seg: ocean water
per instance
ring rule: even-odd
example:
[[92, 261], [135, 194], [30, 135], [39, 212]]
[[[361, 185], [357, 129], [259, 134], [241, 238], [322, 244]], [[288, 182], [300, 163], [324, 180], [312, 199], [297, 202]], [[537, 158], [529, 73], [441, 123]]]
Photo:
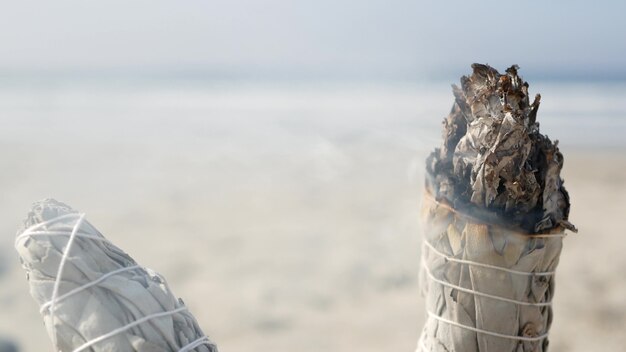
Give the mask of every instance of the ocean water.
[[[247, 82], [170, 80], [96, 79], [57, 78], [42, 81], [13, 79], [0, 82], [0, 142], [78, 144], [82, 143], [141, 144], [174, 148], [183, 144], [200, 144], [215, 148], [253, 147], [257, 150], [306, 148], [315, 140], [324, 139], [332, 143], [348, 143], [357, 139], [417, 149], [429, 149], [438, 144], [440, 124], [452, 105], [453, 99], [448, 82], [436, 82], [416, 84], [394, 83]], [[543, 132], [560, 141], [562, 148], [621, 148], [626, 146], [626, 82], [540, 82], [530, 86], [531, 94], [541, 93], [543, 98], [538, 118]]]

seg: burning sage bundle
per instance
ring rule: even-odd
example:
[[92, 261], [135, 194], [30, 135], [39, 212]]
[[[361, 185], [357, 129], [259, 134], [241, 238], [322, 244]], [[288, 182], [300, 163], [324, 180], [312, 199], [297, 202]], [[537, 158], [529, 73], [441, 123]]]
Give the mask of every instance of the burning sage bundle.
[[541, 133], [536, 119], [540, 100], [539, 94], [530, 103], [527, 84], [517, 75], [518, 66], [511, 66], [503, 75], [487, 65], [474, 64], [472, 75], [461, 78], [461, 87], [453, 87], [455, 102], [450, 113], [444, 120], [443, 145], [432, 153], [427, 160], [427, 174], [422, 211], [424, 238], [420, 276], [428, 317], [418, 344], [418, 351], [508, 352], [547, 351], [548, 333], [552, 319], [551, 303], [554, 293], [554, 275], [561, 251], [565, 230], [577, 231], [568, 220], [570, 203], [560, 175], [564, 160], [555, 143]]

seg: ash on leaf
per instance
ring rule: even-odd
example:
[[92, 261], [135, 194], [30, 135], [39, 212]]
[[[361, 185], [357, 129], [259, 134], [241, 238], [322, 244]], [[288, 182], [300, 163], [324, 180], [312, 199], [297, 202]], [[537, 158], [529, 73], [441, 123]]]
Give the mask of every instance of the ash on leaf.
[[570, 202], [560, 174], [563, 164], [563, 157], [557, 146], [558, 141], [553, 142], [539, 131], [539, 124], [536, 120], [541, 97], [538, 93], [530, 103], [528, 85], [518, 74], [518, 66], [512, 65], [503, 75], [488, 65], [472, 64], [473, 74], [461, 78], [461, 87], [453, 86], [455, 100], [451, 112], [443, 121], [443, 145], [432, 153], [427, 160], [427, 188], [437, 200], [449, 202], [456, 209], [461, 209], [490, 221], [517, 228], [529, 233], [548, 233], [564, 229], [577, 230], [568, 220]]

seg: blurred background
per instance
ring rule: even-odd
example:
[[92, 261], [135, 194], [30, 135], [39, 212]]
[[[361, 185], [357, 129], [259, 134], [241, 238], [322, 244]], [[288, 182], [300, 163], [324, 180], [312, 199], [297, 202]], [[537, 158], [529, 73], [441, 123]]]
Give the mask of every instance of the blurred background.
[[620, 223], [626, 208], [626, 46], [623, 2], [533, 1], [511, 4], [498, 1], [284, 1], [147, 1], [31, 0], [0, 5], [0, 156], [0, 341], [11, 341], [23, 351], [53, 351], [13, 246], [14, 233], [33, 201], [51, 196], [87, 213], [88, 220], [139, 262], [164, 274], [176, 294], [182, 297], [221, 351], [279, 350], [316, 351], [413, 351], [425, 318], [417, 281], [421, 237], [418, 219], [425, 156], [440, 143], [440, 125], [453, 103], [450, 85], [469, 72], [472, 62], [488, 63], [501, 71], [517, 63], [533, 94], [543, 94], [538, 118], [543, 132], [559, 142], [566, 159], [563, 174], [572, 199], [571, 219], [581, 231], [567, 238], [558, 273], [551, 351], [624, 350], [626, 318], [626, 247]]

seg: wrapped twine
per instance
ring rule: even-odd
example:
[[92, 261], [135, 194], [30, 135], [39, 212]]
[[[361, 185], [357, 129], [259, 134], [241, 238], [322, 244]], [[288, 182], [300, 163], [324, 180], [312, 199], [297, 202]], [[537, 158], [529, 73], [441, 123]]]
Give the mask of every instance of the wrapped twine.
[[422, 209], [422, 222], [424, 230], [424, 241], [420, 274], [420, 283], [426, 299], [427, 320], [419, 342], [418, 351], [462, 351], [466, 352], [501, 351], [545, 351], [548, 344], [548, 334], [552, 318], [552, 300], [554, 293], [554, 277], [562, 246], [563, 233], [547, 234], [528, 234], [492, 224], [455, 210], [449, 206], [436, 201], [431, 195], [425, 195]]
[[185, 351], [216, 352], [217, 348], [202, 332], [195, 319], [181, 300], [175, 297], [162, 276], [151, 270], [138, 265], [132, 258], [110, 242], [79, 213], [64, 204], [50, 198], [34, 204], [15, 241], [15, 246], [27, 275], [31, 294], [40, 307], [46, 328], [56, 351], [67, 352], [91, 351], [96, 352], [128, 351], [147, 352]]

